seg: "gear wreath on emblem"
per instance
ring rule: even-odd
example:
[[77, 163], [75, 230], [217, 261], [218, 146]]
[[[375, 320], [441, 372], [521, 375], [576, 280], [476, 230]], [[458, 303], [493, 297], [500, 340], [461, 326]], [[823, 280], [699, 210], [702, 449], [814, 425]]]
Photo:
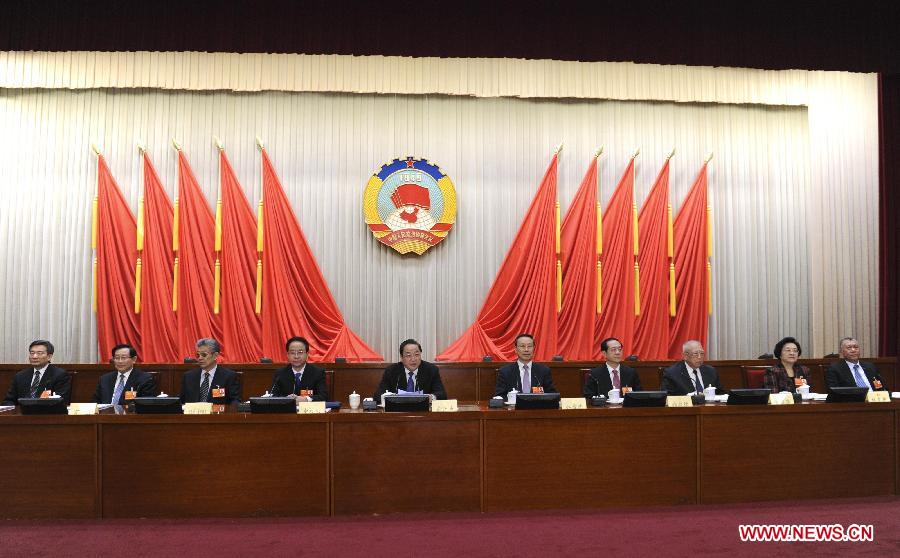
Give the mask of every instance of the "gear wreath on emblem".
[[369, 180], [365, 188], [363, 204], [365, 220], [374, 237], [380, 242], [403, 254], [413, 252], [419, 255], [445, 239], [455, 222], [457, 205], [456, 192], [451, 179], [438, 166], [423, 159], [408, 157], [404, 160], [396, 159], [384, 165]]

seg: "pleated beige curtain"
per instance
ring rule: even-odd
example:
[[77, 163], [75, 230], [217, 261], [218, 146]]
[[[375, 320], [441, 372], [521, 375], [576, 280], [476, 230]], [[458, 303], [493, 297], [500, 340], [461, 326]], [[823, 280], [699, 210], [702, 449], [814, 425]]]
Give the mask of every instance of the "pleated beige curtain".
[[[642, 203], [665, 157], [675, 148], [670, 177], [672, 206], [676, 213], [703, 159], [712, 151], [709, 181], [714, 228], [713, 299], [708, 352], [714, 358], [749, 358], [768, 351], [782, 335], [797, 335], [809, 357], [832, 352], [839, 336], [856, 335], [870, 355], [877, 345], [877, 83], [871, 74], [540, 61], [405, 59], [401, 58], [183, 53], [0, 53], [0, 317], [0, 362], [23, 361], [29, 340], [44, 336], [57, 344], [57, 362], [97, 360], [91, 300], [90, 208], [96, 187], [96, 161], [90, 143], [100, 146], [133, 209], [140, 195], [139, 141], [148, 149], [170, 196], [175, 197], [177, 159], [169, 141], [176, 137], [186, 151], [210, 205], [215, 203], [218, 166], [213, 134], [221, 138], [251, 204], [260, 198], [260, 163], [254, 137], [264, 141], [319, 264], [349, 325], [374, 348], [393, 359], [401, 339], [416, 337], [430, 359], [470, 325], [493, 279], [555, 147], [563, 142], [558, 195], [565, 212], [594, 151], [604, 145], [599, 172], [604, 206], [631, 154], [637, 149], [636, 200]], [[394, 157], [426, 157], [454, 179], [459, 203], [458, 221], [447, 240], [421, 257], [402, 257], [373, 240], [363, 221], [362, 193], [369, 176]]]

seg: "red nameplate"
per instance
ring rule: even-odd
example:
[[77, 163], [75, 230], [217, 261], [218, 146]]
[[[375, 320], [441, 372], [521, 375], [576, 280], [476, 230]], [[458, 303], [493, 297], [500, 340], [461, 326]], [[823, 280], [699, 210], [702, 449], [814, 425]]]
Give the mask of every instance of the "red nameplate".
[[225, 389], [223, 388], [214, 388], [212, 391], [212, 397], [215, 398], [221, 398], [225, 397]]
[[794, 377], [794, 382], [795, 386], [799, 386], [806, 385], [806, 382], [805, 378]]
[[132, 390], [125, 392], [125, 399], [126, 401], [135, 399], [137, 395], [136, 391]]
[[628, 386], [622, 386], [621, 389], [621, 394], [623, 395], [625, 394], [633, 391], [632, 387]]
[[51, 397], [51, 391], [49, 390], [45, 390], [41, 392], [40, 397], [41, 398], [47, 398]]
[[532, 393], [535, 394], [540, 394], [544, 393], [544, 391], [543, 387], [539, 386], [533, 386], [532, 389]]
[[877, 379], [876, 379], [874, 380], [873, 381], [873, 388], [876, 389], [882, 389], [883, 386], [882, 385], [881, 381]]
[[308, 397], [312, 397], [313, 395], [313, 390], [305, 389], [301, 389], [299, 393], [300, 396]]

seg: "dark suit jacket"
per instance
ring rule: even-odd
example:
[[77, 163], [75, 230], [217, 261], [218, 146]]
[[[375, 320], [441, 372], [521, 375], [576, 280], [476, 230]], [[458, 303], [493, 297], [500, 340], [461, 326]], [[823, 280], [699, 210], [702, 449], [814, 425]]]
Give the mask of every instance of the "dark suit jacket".
[[[517, 361], [504, 366], [498, 371], [494, 396], [506, 397], [509, 391], [515, 388], [518, 392], [522, 391], [520, 371]], [[533, 361], [530, 364], [531, 381], [532, 387], [542, 387], [545, 393], [554, 393], [558, 392], [553, 383], [550, 367]]]
[[[218, 365], [209, 390], [210, 402], [217, 404], [227, 404], [241, 401], [241, 390], [236, 372]], [[196, 368], [185, 373], [183, 377], [181, 396], [182, 403], [193, 402], [200, 402], [201, 368]], [[222, 388], [226, 390], [225, 397], [212, 398], [213, 388]]]
[[[416, 378], [416, 389], [428, 394], [433, 394], [436, 399], [447, 399], [447, 395], [441, 379], [438, 367], [432, 363], [422, 360], [419, 366]], [[407, 380], [404, 366], [402, 361], [389, 366], [385, 369], [380, 383], [374, 396], [376, 401], [381, 401], [381, 395], [386, 391], [397, 393], [398, 389], [406, 389]]]
[[[856, 382], [848, 363], [842, 359], [832, 364], [827, 370], [825, 377], [825, 382], [827, 387], [856, 387]], [[873, 390], [888, 390], [885, 382], [873, 364], [866, 362], [860, 361], [858, 363], [865, 374]], [[881, 388], [875, 388], [875, 380], [881, 382]]]
[[308, 363], [306, 363], [299, 387], [298, 389], [295, 385], [295, 380], [294, 373], [290, 364], [275, 371], [272, 383], [272, 396], [287, 396], [291, 394], [298, 394], [300, 390], [313, 390], [314, 394], [311, 398], [315, 401], [327, 401], [328, 395], [324, 370]]
[[[584, 385], [583, 392], [585, 397], [589, 398], [598, 395], [602, 395], [606, 396], [613, 388], [608, 369], [604, 362], [601, 366], [591, 369]], [[620, 364], [619, 368], [620, 386], [625, 387], [631, 387], [633, 391], [642, 391], [642, 387], [637, 372], [633, 369]]]
[[[125, 384], [125, 388], [119, 399], [120, 400], [113, 404], [126, 405], [125, 392], [133, 390], [136, 392], [138, 397], [150, 397], [158, 395], [159, 391], [152, 376], [148, 373], [137, 368], [133, 368]], [[116, 384], [118, 380], [118, 372], [114, 371], [100, 376], [92, 401], [92, 402], [102, 404], [109, 404], [114, 393]]]
[[[687, 370], [687, 365], [683, 360], [665, 370], [661, 385], [661, 390], [667, 391], [669, 395], [686, 395], [697, 390], [694, 383]], [[722, 390], [717, 372], [712, 366], [704, 364], [700, 368], [700, 373], [704, 389], [710, 385], [714, 386], [719, 394]]]
[[[71, 381], [65, 370], [50, 363], [41, 378], [37, 395], [48, 389], [62, 397], [68, 406], [71, 400]], [[4, 405], [17, 405], [19, 398], [31, 398], [31, 384], [33, 380], [34, 368], [30, 366], [16, 373], [9, 390], [3, 402]]]

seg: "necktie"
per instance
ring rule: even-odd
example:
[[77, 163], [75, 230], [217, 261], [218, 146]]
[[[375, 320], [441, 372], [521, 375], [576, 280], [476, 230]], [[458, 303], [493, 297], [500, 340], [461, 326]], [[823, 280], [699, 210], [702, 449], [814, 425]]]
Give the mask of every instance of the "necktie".
[[295, 387], [294, 392], [295, 394], [299, 394], [300, 388], [301, 383], [302, 373], [295, 373]]
[[112, 397], [111, 404], [118, 405], [121, 397], [124, 390], [125, 384], [125, 373], [119, 373], [118, 381], [116, 386]]
[[210, 381], [210, 376], [208, 371], [205, 371], [204, 373], [202, 382], [200, 388], [200, 402], [207, 402], [209, 393]]
[[613, 388], [616, 389], [620, 389], [620, 386], [621, 387], [619, 374], [617, 369], [612, 370], [613, 378]]
[[867, 383], [861, 374], [860, 368], [858, 364], [853, 364], [853, 372], [856, 384], [859, 387], [869, 387]]
[[38, 397], [39, 391], [40, 373], [38, 370], [34, 370], [34, 374], [33, 381], [31, 385], [31, 391], [30, 395], [32, 399]]
[[700, 380], [700, 375], [699, 370], [694, 370], [695, 377], [694, 382], [697, 393], [700, 394], [702, 393], [704, 388], [703, 387], [702, 383]]
[[531, 393], [532, 391], [531, 378], [529, 368], [529, 364], [523, 364], [522, 392], [523, 393]]
[[411, 392], [415, 391], [415, 383], [414, 376], [412, 372], [408, 372], [408, 378], [406, 387], [406, 391]]

